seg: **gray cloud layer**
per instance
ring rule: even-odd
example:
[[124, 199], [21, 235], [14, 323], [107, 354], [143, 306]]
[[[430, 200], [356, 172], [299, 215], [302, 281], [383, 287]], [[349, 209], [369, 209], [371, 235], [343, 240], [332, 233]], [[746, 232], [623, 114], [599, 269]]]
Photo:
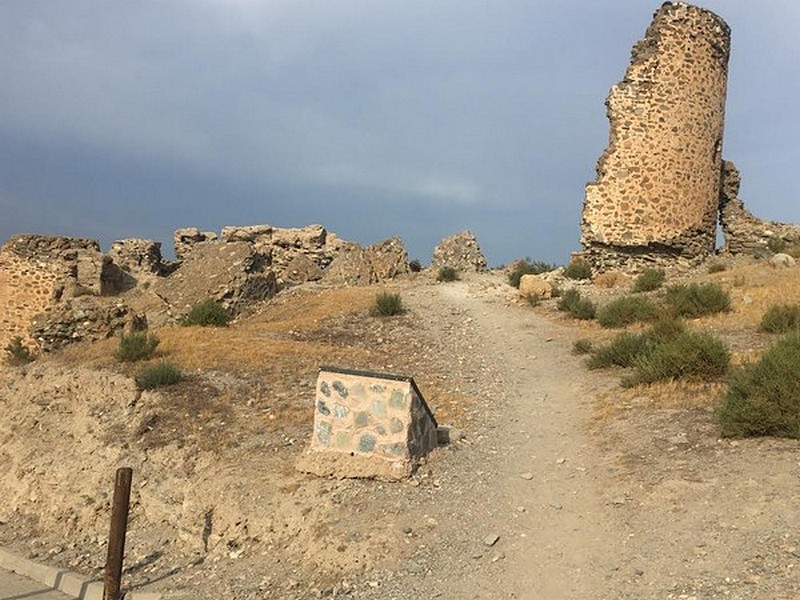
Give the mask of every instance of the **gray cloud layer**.
[[[84, 0], [0, 2], [0, 180], [0, 236], [29, 231], [98, 237], [105, 244], [119, 237], [140, 236], [168, 241], [174, 228], [193, 225], [216, 230], [227, 224], [266, 223], [292, 227], [318, 221], [347, 238], [370, 243], [397, 233], [405, 238], [412, 254], [425, 260], [440, 237], [467, 227], [475, 231], [492, 263], [524, 255], [563, 263], [578, 246], [578, 224], [584, 186], [609, 135], [602, 105], [609, 87], [623, 76], [632, 43], [640, 38], [656, 6], [637, 0], [607, 2], [433, 1], [183, 0], [119, 3]], [[794, 109], [800, 45], [795, 32], [800, 24], [800, 4], [790, 1], [756, 3], [719, 0], [705, 4], [728, 21], [734, 32], [725, 154], [744, 171], [743, 197], [756, 212], [771, 219], [800, 220], [788, 176], [800, 157], [800, 128]]]

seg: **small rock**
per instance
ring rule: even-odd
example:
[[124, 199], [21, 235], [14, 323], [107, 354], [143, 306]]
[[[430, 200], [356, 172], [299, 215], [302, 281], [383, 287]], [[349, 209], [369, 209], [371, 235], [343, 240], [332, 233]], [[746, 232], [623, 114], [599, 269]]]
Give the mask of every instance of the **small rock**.
[[525, 480], [532, 480], [534, 477], [533, 473], [529, 472], [525, 472], [520, 474], [520, 477]]
[[488, 547], [492, 547], [493, 546], [499, 541], [500, 537], [499, 535], [495, 534], [490, 534], [485, 537], [483, 541], [484, 545]]

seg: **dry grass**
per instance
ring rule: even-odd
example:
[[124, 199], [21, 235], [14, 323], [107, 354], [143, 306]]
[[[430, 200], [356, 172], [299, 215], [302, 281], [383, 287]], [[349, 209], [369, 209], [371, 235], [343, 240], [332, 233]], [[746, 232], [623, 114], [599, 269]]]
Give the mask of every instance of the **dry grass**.
[[631, 409], [644, 408], [658, 410], [705, 408], [714, 406], [719, 402], [726, 387], [723, 382], [707, 383], [698, 383], [682, 381], [666, 381], [624, 389], [617, 389], [601, 394], [595, 398], [594, 411], [592, 418], [592, 425], [601, 425], [625, 411]]

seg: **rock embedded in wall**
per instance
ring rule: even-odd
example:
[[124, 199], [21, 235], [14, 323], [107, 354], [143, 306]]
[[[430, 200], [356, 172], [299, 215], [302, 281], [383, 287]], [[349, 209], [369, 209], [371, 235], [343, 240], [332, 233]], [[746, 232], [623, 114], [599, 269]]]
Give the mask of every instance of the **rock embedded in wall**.
[[173, 235], [173, 241], [175, 256], [179, 261], [184, 259], [194, 248], [198, 244], [208, 241], [213, 241], [217, 239], [217, 235], [213, 232], [202, 232], [197, 228], [189, 227], [176, 230]]
[[800, 244], [800, 226], [785, 223], [761, 220], [748, 211], [738, 196], [742, 177], [732, 161], [724, 161], [722, 169], [720, 203], [720, 219], [724, 241], [723, 251], [735, 255], [743, 254], [761, 257], [780, 251], [784, 247]]
[[209, 300], [219, 301], [234, 314], [257, 302], [270, 298], [277, 292], [277, 282], [267, 257], [255, 251], [249, 242], [225, 242], [217, 240], [197, 244], [190, 253], [186, 255], [179, 268], [168, 277], [159, 279], [150, 288], [170, 306], [173, 317], [182, 317], [196, 304]]
[[133, 275], [163, 275], [166, 268], [161, 253], [161, 243], [146, 239], [128, 238], [115, 241], [110, 248], [108, 255], [116, 265], [124, 271]]
[[597, 270], [638, 267], [662, 263], [696, 263], [715, 250], [728, 63], [730, 48], [730, 29], [721, 18], [709, 11], [689, 4], [667, 2], [656, 12], [643, 40], [634, 45], [631, 62], [622, 81], [611, 89], [606, 104], [610, 127], [610, 142], [598, 162], [596, 179], [587, 185], [581, 224], [583, 256]]
[[431, 262], [431, 268], [450, 267], [462, 272], [479, 272], [487, 270], [487, 263], [476, 238], [470, 231], [464, 231], [443, 239], [433, 250]]
[[340, 251], [337, 257], [324, 272], [323, 280], [328, 283], [336, 285], [368, 285], [389, 280], [409, 273], [408, 258], [406, 249], [400, 237], [394, 237], [367, 247], [362, 247], [354, 243], [347, 244]]

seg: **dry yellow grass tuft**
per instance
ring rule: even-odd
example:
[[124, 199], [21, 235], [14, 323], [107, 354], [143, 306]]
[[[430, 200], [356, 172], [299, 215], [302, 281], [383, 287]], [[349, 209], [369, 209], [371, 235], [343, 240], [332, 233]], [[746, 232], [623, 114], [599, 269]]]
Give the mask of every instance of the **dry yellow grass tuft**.
[[719, 402], [726, 387], [724, 383], [695, 383], [680, 381], [666, 381], [625, 389], [620, 388], [600, 395], [595, 399], [594, 410], [591, 422], [595, 425], [600, 425], [627, 409], [646, 408], [659, 410], [672, 409], [684, 409], [713, 407]]

